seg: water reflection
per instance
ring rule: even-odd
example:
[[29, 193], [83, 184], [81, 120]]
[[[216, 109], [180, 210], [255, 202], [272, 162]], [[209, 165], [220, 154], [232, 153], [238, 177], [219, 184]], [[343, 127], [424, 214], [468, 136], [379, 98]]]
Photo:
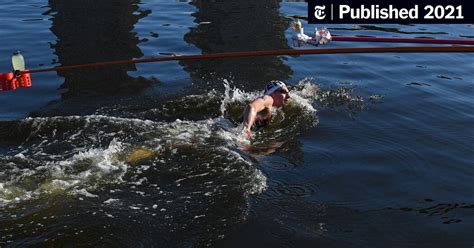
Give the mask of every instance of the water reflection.
[[[191, 3], [198, 8], [194, 14], [195, 22], [200, 23], [197, 27], [191, 29], [184, 37], [185, 41], [201, 49], [203, 54], [210, 53], [265, 50], [289, 49], [284, 33], [290, 20], [281, 15], [279, 11], [280, 3], [276, 1], [255, 0], [245, 2], [223, 1], [195, 1]], [[190, 74], [193, 80], [199, 89], [209, 90], [215, 88], [221, 78], [231, 79], [236, 86], [250, 90], [261, 90], [268, 81], [276, 79], [287, 80], [293, 72], [289, 66], [285, 65], [282, 57], [270, 57], [202, 60], [198, 61], [184, 61], [180, 63]]]
[[[51, 30], [58, 38], [56, 44], [51, 45], [55, 50], [61, 65], [69, 65], [117, 60], [125, 60], [142, 57], [142, 52], [138, 47], [139, 39], [133, 31], [134, 25], [142, 18], [147, 16], [150, 12], [139, 10], [139, 0], [107, 0], [95, 1], [73, 0], [67, 1], [49, 0], [50, 10], [43, 14], [52, 16], [52, 25]], [[60, 87], [68, 90], [63, 95], [63, 99], [74, 97], [113, 95], [125, 93], [129, 94], [137, 92], [147, 87], [150, 83], [148, 80], [131, 78], [126, 72], [136, 70], [135, 65], [128, 65], [99, 68], [79, 69], [67, 71], [59, 71], [58, 75], [64, 77], [64, 84]]]

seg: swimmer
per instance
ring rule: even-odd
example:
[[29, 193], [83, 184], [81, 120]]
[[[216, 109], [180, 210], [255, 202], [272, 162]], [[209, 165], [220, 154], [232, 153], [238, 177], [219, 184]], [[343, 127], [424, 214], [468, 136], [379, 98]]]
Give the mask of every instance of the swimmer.
[[289, 91], [285, 84], [280, 81], [271, 81], [265, 88], [264, 96], [260, 97], [256, 99], [246, 106], [242, 118], [244, 127], [243, 132], [247, 137], [252, 137], [252, 132], [264, 126], [271, 120], [272, 116], [272, 107], [280, 108], [287, 104], [290, 98]]

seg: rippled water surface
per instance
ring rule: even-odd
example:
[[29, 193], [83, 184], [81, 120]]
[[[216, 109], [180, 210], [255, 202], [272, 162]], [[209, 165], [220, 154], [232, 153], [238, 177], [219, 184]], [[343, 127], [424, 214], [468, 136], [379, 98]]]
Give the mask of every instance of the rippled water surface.
[[[474, 59], [472, 54], [388, 54], [282, 56], [155, 63], [72, 70], [33, 74], [33, 87], [0, 93], [0, 246], [13, 247], [33, 246], [214, 247], [467, 247], [473, 246], [474, 214], [473, 158], [474, 124]], [[269, 1], [197, 1], [193, 2], [116, 0], [24, 1], [3, 1], [0, 13], [0, 70], [9, 71], [12, 51], [21, 50], [30, 68], [165, 56], [239, 51], [288, 49], [292, 47], [291, 17], [306, 17], [306, 4]], [[246, 103], [261, 95], [265, 83], [275, 79], [287, 82], [292, 90], [292, 103], [277, 112], [271, 123], [249, 140], [242, 137], [234, 124]], [[395, 37], [474, 38], [474, 25], [309, 25], [302, 21], [308, 34], [316, 27], [325, 26], [334, 34]], [[396, 46], [392, 44], [332, 42], [325, 47]]]

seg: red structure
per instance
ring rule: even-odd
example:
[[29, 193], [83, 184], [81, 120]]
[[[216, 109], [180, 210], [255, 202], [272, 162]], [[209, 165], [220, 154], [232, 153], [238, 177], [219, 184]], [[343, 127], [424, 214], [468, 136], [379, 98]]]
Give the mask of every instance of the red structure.
[[26, 72], [20, 73], [21, 74], [17, 76], [12, 72], [8, 73], [6, 73], [0, 74], [0, 91], [16, 90], [18, 88], [27, 87], [31, 87], [32, 85], [31, 77], [30, 73]]

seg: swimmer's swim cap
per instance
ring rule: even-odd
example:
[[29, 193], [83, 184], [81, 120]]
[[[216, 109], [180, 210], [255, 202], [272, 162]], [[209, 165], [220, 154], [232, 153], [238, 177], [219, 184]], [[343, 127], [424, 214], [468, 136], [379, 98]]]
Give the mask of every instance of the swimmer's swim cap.
[[271, 81], [265, 88], [265, 95], [270, 95], [274, 92], [280, 89], [282, 89], [287, 92], [289, 92], [289, 91], [286, 85], [282, 81], [274, 80], [275, 81]]

